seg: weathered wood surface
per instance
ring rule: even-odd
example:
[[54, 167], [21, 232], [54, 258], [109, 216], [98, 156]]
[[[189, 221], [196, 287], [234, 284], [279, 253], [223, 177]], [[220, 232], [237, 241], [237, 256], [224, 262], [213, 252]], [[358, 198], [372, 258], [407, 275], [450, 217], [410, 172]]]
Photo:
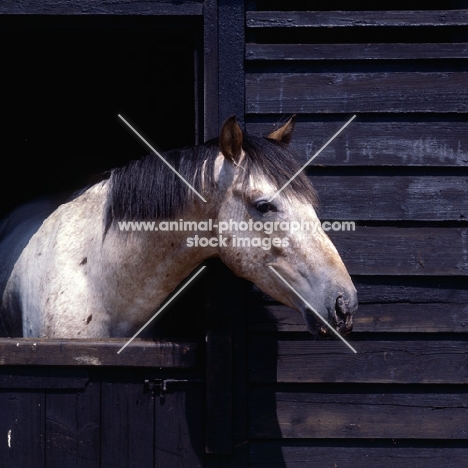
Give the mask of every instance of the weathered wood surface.
[[400, 393], [352, 394], [283, 393], [279, 392], [270, 396], [261, 391], [252, 393], [250, 414], [252, 423], [251, 432], [252, 437], [265, 438], [277, 437], [290, 438], [404, 438], [431, 439], [468, 439], [468, 431], [466, 427], [466, 420], [468, 409], [466, 405], [466, 395], [462, 394], [425, 393], [409, 394]]
[[45, 468], [45, 459], [44, 455], [46, 442], [45, 437], [45, 394], [41, 392], [9, 392], [1, 391], [0, 396], [0, 407], [1, 411], [0, 426], [0, 432], [3, 436], [0, 446], [0, 467], [20, 467]]
[[[422, 167], [433, 166], [456, 167], [468, 167], [468, 137], [466, 117], [461, 116], [460, 120], [439, 118], [429, 119], [425, 116], [419, 114], [414, 116], [390, 116], [379, 119], [377, 115], [370, 120], [367, 115], [361, 115], [313, 161], [310, 165], [329, 166], [415, 166]], [[335, 118], [324, 115], [314, 119], [307, 116], [299, 116], [296, 125], [291, 145], [296, 150], [299, 162], [304, 165], [339, 129], [347, 120], [343, 117]], [[272, 116], [260, 122], [254, 121], [248, 122], [247, 129], [250, 133], [257, 135], [267, 135], [275, 129], [284, 116], [282, 115]]]
[[197, 343], [179, 343], [163, 342], [157, 343], [139, 340], [135, 340], [119, 354], [116, 354], [126, 342], [122, 340], [104, 340], [100, 341], [86, 340], [54, 340], [22, 338], [15, 339], [11, 338], [1, 338], [0, 343], [0, 366], [21, 365], [72, 366], [100, 366], [182, 368], [194, 368], [198, 362]]
[[[354, 319], [353, 333], [468, 333], [468, 305], [440, 303], [430, 304], [394, 303], [396, 304], [360, 304], [358, 311]], [[254, 308], [250, 314], [250, 330], [260, 332], [267, 331], [290, 332], [308, 332], [301, 314], [290, 308], [280, 304], [259, 308]]]
[[47, 392], [45, 396], [46, 423], [45, 432], [45, 452], [48, 467], [57, 467], [62, 466], [73, 467], [84, 466], [91, 468], [100, 468], [100, 426], [101, 422], [100, 403], [100, 382], [89, 382], [86, 391], [74, 392], [68, 391], [56, 392]]
[[103, 381], [101, 387], [101, 467], [129, 467], [142, 467], [149, 468], [155, 466], [154, 458], [155, 416], [155, 404], [159, 404], [159, 399], [152, 399], [150, 394], [143, 394], [143, 381], [129, 378], [129, 373], [121, 377], [115, 374]]
[[246, 383], [248, 379], [248, 366], [246, 324], [248, 290], [251, 286], [244, 280], [237, 277], [217, 260], [209, 266], [210, 270], [206, 345], [206, 394], [205, 427], [206, 434], [205, 451], [209, 455], [207, 467], [230, 467], [245, 466], [248, 454], [247, 449], [248, 432], [247, 411], [248, 404], [247, 399], [248, 389]]
[[[359, 117], [306, 169], [321, 198], [320, 219], [358, 221], [356, 232], [329, 232], [356, 284], [360, 304], [353, 333], [346, 337], [358, 351], [355, 355], [338, 339], [314, 340], [308, 334], [301, 315], [256, 291], [249, 315], [250, 443], [250, 466], [286, 468], [309, 466], [354, 468], [368, 466], [433, 468], [464, 466], [468, 454], [467, 401], [468, 361], [467, 341], [468, 315], [468, 233], [466, 228], [468, 187], [465, 173], [468, 166], [467, 120], [468, 106], [466, 58], [468, 47], [463, 27], [468, 25], [468, 10], [450, 10], [405, 10], [392, 5], [396, 11], [251, 11], [247, 12], [246, 77], [246, 120], [249, 133], [267, 135], [290, 114], [299, 114], [292, 144], [302, 165], [355, 113]], [[397, 43], [386, 43], [386, 28], [393, 28]], [[265, 1], [250, 8], [275, 9]]]
[[306, 467], [337, 468], [355, 468], [372, 467], [399, 468], [447, 468], [464, 467], [468, 455], [468, 444], [462, 441], [451, 443], [443, 440], [420, 442], [395, 440], [385, 441], [375, 440], [367, 442], [357, 440], [350, 442], [342, 439], [327, 441], [321, 439], [313, 441], [295, 441], [285, 440], [280, 443], [268, 441], [254, 441], [250, 447], [250, 468], [302, 468]]
[[[1, 368], [0, 389], [0, 430], [4, 436], [4, 443], [0, 444], [0, 467], [51, 467], [59, 466], [103, 468], [108, 467], [119, 468], [164, 466], [201, 468], [203, 449], [203, 384], [185, 373], [144, 369], [100, 368], [88, 369], [55, 367], [49, 368], [27, 367]], [[163, 377], [182, 377], [183, 385], [170, 385], [162, 399], [146, 391], [144, 381], [155, 376]]]
[[206, 420], [205, 427], [206, 435], [205, 448], [206, 452], [223, 455], [228, 455], [232, 453], [233, 445], [233, 413], [232, 409], [233, 399], [233, 346], [232, 339], [235, 311], [226, 288], [230, 278], [230, 272], [222, 265], [213, 262], [208, 273], [210, 277], [207, 301], [207, 330], [205, 351], [206, 355]]
[[203, 108], [199, 115], [202, 119], [204, 127], [203, 141], [207, 141], [219, 135], [219, 118], [218, 114], [219, 104], [219, 94], [212, 91], [218, 89], [219, 72], [218, 71], [219, 48], [218, 39], [218, 21], [217, 0], [204, 0], [203, 28], [203, 86]]
[[46, 390], [76, 390], [83, 391], [90, 382], [90, 377], [88, 369], [82, 368], [57, 368], [45, 367], [3, 366], [0, 369], [0, 388], [4, 391], [13, 389]]
[[466, 278], [462, 276], [458, 277], [437, 277], [405, 276], [395, 277], [361, 276], [353, 279], [357, 289], [360, 303], [399, 303], [403, 302], [414, 303], [445, 303], [463, 305], [468, 304], [468, 291]]
[[246, 109], [248, 113], [357, 113], [361, 112], [382, 113], [392, 112], [397, 113], [417, 112], [432, 113], [466, 113], [468, 109], [468, 92], [466, 86], [468, 79], [468, 73], [463, 71], [417, 72], [394, 71], [386, 72], [351, 72], [343, 70], [343, 72], [321, 73], [312, 73], [308, 72], [246, 73]]
[[197, 385], [192, 387], [180, 388], [176, 391], [166, 394], [162, 403], [157, 397], [155, 403], [155, 436], [154, 440], [155, 454], [155, 464], [150, 467], [191, 468], [204, 468], [204, 450], [205, 434], [203, 430], [204, 412], [204, 389], [202, 385]]
[[292, 393], [274, 392], [268, 393], [263, 390], [254, 390], [251, 395], [250, 417], [251, 423], [251, 436], [258, 438], [392, 438], [437, 439], [468, 439], [468, 431], [466, 420], [468, 413], [467, 396], [464, 392], [451, 393], [419, 391], [410, 393], [385, 391], [372, 393], [362, 393], [358, 392], [349, 394], [308, 392]]
[[468, 220], [468, 178], [466, 173], [458, 176], [440, 176], [436, 174], [419, 176], [386, 174], [372, 176], [339, 174], [335, 175], [322, 175], [319, 171], [312, 171], [311, 181], [318, 192], [322, 203], [319, 210], [321, 219], [340, 220], [351, 220], [358, 221], [362, 220], [427, 221], [463, 221]]
[[[468, 303], [468, 294], [467, 279], [463, 276], [458, 277], [404, 276], [354, 276], [353, 280], [358, 292], [359, 303], [372, 305], [381, 303], [396, 304], [406, 303], [411, 304], [429, 304], [433, 303], [452, 304], [457, 307], [464, 306]], [[259, 307], [278, 304], [256, 287], [252, 285], [252, 300], [253, 307]]]
[[218, 72], [219, 76], [218, 89], [212, 89], [208, 92], [217, 93], [223, 97], [219, 99], [218, 103], [219, 127], [223, 121], [235, 113], [242, 124], [245, 110], [244, 101], [245, 91], [244, 66], [245, 26], [244, 1], [218, 0]]
[[351, 27], [355, 28], [364, 27], [418, 27], [429, 26], [433, 27], [464, 26], [468, 26], [468, 10], [425, 10], [419, 11], [409, 10], [407, 11], [289, 11], [267, 11], [257, 12], [251, 11], [247, 13], [247, 27], [252, 28], [328, 28]]
[[246, 61], [289, 61], [354, 60], [403, 60], [436, 59], [465, 59], [468, 55], [468, 43], [451, 43], [409, 44], [405, 43], [377, 44], [268, 44], [246, 43]]
[[25, 14], [29, 15], [33, 14], [48, 15], [108, 15], [203, 15], [203, 5], [201, 1], [197, 0], [180, 0], [175, 2], [170, 0], [110, 0], [106, 1], [84, 0], [54, 0], [50, 1], [36, 0], [31, 0], [27, 2], [18, 2], [0, 1], [0, 14], [17, 15]]
[[308, 336], [297, 340], [283, 340], [273, 336], [252, 336], [249, 352], [250, 360], [250, 379], [254, 382], [295, 382], [326, 383], [336, 382], [347, 383], [443, 383], [449, 384], [468, 383], [468, 343], [466, 339], [450, 340], [365, 341], [355, 339], [352, 334], [346, 338], [358, 352], [353, 354], [339, 339], [317, 341]]
[[328, 232], [343, 259], [348, 270], [351, 274], [362, 275], [450, 275], [468, 275], [468, 228], [426, 228], [370, 227], [358, 226], [354, 232]]

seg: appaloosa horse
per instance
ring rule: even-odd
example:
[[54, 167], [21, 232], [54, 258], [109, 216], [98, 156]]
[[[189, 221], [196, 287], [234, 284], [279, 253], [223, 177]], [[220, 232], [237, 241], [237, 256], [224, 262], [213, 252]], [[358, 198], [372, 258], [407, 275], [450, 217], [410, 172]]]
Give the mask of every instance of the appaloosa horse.
[[[0, 276], [0, 326], [5, 336], [82, 338], [129, 337], [150, 318], [168, 295], [206, 258], [218, 257], [237, 275], [253, 282], [267, 294], [302, 313], [312, 334], [325, 330], [305, 303], [271, 270], [270, 265], [341, 334], [352, 329], [352, 317], [357, 307], [356, 291], [338, 252], [320, 226], [315, 210], [316, 195], [307, 177], [302, 174], [291, 180], [299, 167], [288, 147], [294, 125], [293, 118], [266, 138], [244, 135], [234, 116], [224, 122], [219, 138], [197, 147], [169, 152], [163, 156], [206, 201], [202, 200], [183, 180], [154, 154], [112, 171], [110, 177], [56, 208], [41, 202], [21, 208], [0, 224], [0, 258], [2, 269]], [[210, 228], [189, 232], [181, 230], [129, 229], [129, 221], [140, 227], [142, 222], [189, 220]], [[298, 230], [292, 231], [258, 229], [263, 223], [278, 227], [293, 220], [307, 222], [318, 227], [312, 231]], [[236, 229], [236, 223], [242, 223], [255, 229]], [[288, 186], [272, 199], [276, 192], [289, 182]]]

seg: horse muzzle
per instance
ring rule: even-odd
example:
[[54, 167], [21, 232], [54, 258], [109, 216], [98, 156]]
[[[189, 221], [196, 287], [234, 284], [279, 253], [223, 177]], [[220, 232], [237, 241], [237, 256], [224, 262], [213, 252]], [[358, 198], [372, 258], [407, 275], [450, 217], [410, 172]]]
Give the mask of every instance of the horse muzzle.
[[342, 335], [350, 333], [353, 328], [353, 317], [357, 309], [357, 299], [355, 294], [348, 297], [341, 293], [337, 298], [333, 309], [329, 310], [328, 317], [328, 325], [326, 325], [309, 309], [306, 310], [306, 319], [309, 330], [311, 334], [324, 337], [328, 337], [332, 334], [330, 326]]

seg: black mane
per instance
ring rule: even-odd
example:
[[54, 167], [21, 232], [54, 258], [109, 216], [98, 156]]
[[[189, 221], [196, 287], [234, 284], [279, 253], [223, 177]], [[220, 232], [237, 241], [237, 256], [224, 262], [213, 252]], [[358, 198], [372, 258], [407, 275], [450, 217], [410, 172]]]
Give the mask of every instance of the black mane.
[[[112, 170], [109, 180], [109, 191], [105, 216], [106, 232], [114, 222], [122, 221], [169, 220], [180, 217], [188, 203], [192, 202], [197, 195], [169, 168], [153, 153], [139, 160], [131, 161], [128, 165]], [[265, 177], [279, 188], [288, 183], [300, 168], [292, 152], [284, 145], [274, 140], [254, 136], [244, 135], [243, 147], [246, 156], [242, 163], [245, 183], [247, 183], [250, 177]], [[215, 159], [219, 153], [218, 138], [199, 146], [166, 152], [162, 156], [201, 194], [202, 171], [205, 166], [204, 183], [207, 187], [215, 186], [213, 170]], [[316, 205], [317, 200], [315, 191], [305, 174], [301, 172], [284, 190], [282, 194]], [[206, 159], [206, 166], [202, 165]]]

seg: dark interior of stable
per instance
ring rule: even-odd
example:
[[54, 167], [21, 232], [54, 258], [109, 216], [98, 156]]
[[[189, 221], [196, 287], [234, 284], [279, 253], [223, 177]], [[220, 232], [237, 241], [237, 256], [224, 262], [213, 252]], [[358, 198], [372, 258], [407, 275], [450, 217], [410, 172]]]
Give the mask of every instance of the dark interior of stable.
[[2, 84], [1, 129], [0, 152], [4, 166], [1, 172], [0, 217], [18, 204], [38, 196], [79, 189], [100, 179], [109, 169], [145, 155], [150, 151], [117, 117], [121, 114], [139, 130], [158, 151], [195, 144], [196, 137], [195, 111], [196, 95], [195, 65], [196, 33], [193, 23], [184, 25], [149, 18], [88, 17], [84, 18], [27, 16], [1, 19], [0, 31], [2, 71], [0, 78]]
[[[2, 72], [0, 76], [2, 91], [0, 152], [4, 168], [0, 172], [0, 219], [18, 205], [37, 197], [60, 194], [66, 196], [107, 176], [108, 171], [147, 154], [151, 150], [118, 118], [119, 113], [129, 122], [159, 151], [192, 145], [202, 140], [198, 136], [198, 86], [197, 73], [198, 24], [192, 20], [163, 18], [71, 17], [26, 16], [1, 18], [0, 32]], [[158, 319], [158, 336], [193, 336], [202, 331], [204, 315], [196, 313], [197, 307], [202, 307], [203, 301], [195, 298], [200, 288], [195, 285], [188, 292], [175, 300], [169, 313]]]

